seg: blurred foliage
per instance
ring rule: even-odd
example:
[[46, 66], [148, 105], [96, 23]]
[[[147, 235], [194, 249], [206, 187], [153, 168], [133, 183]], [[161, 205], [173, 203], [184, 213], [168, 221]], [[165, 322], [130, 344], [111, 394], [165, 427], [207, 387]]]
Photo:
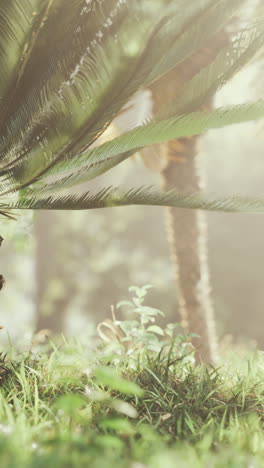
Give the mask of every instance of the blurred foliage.
[[5, 242], [8, 241], [9, 245], [16, 249], [16, 253], [25, 252], [32, 252], [32, 242], [28, 241], [33, 241], [32, 230], [32, 222], [33, 214], [30, 212], [17, 211], [16, 215], [16, 221], [11, 222], [6, 219], [1, 219], [1, 234], [5, 240]]
[[[172, 277], [172, 267], [170, 266], [164, 230], [164, 238], [153, 235], [152, 227], [155, 222], [156, 216], [155, 210], [149, 210], [147, 215], [143, 209], [139, 210], [122, 208], [114, 212], [107, 211], [102, 215], [97, 212], [84, 213], [76, 212], [69, 214], [58, 212], [52, 219], [53, 226], [48, 227], [53, 230], [54, 254], [55, 258], [51, 258], [48, 283], [43, 299], [45, 308], [41, 310], [48, 315], [56, 314], [55, 301], [58, 295], [67, 295], [69, 291], [74, 291], [69, 298], [65, 312], [72, 324], [78, 313], [98, 322], [103, 319], [108, 313], [109, 304], [116, 302], [116, 297], [124, 295], [129, 284], [145, 285], [148, 281], [156, 285], [156, 289], [152, 295], [160, 306], [168, 301], [166, 284]], [[148, 233], [149, 243], [143, 243], [142, 238]], [[63, 272], [58, 276], [58, 269], [61, 265]], [[50, 216], [48, 212], [45, 216], [48, 224]], [[175, 303], [175, 296], [170, 303]], [[158, 252], [157, 256], [152, 254]]]
[[[105, 350], [117, 352], [119, 356], [122, 356], [122, 360], [126, 360], [126, 356], [132, 356], [135, 363], [143, 357], [147, 351], [159, 353], [160, 356], [168, 354], [173, 362], [176, 348], [177, 358], [193, 354], [193, 350], [192, 345], [186, 341], [186, 337], [180, 333], [180, 326], [176, 323], [168, 323], [163, 329], [160, 325], [160, 318], [165, 315], [161, 310], [145, 305], [145, 296], [152, 287], [148, 285], [140, 288], [135, 286], [128, 288], [132, 296], [131, 300], [125, 300], [118, 303], [116, 309], [112, 307], [112, 320], [108, 319], [99, 324], [97, 328], [100, 338], [106, 343]], [[126, 310], [121, 319], [117, 317], [118, 312], [121, 308]]]
[[[263, 410], [264, 387], [263, 382], [263, 353], [237, 350], [236, 354], [225, 349], [224, 367], [216, 369], [203, 365], [196, 366], [186, 350], [187, 339], [178, 338], [177, 332], [173, 336], [168, 336], [168, 348], [164, 349], [165, 328], [162, 333], [158, 333], [155, 347], [143, 346], [140, 352], [120, 353], [120, 342], [112, 342], [112, 347], [93, 336], [83, 332], [82, 341], [75, 338], [50, 341], [44, 346], [36, 341], [32, 345], [30, 352], [18, 353], [11, 343], [7, 352], [0, 355], [0, 433], [1, 467], [27, 468], [52, 466], [60, 468], [73, 467], [111, 468], [113, 464], [119, 468], [156, 468], [176, 466], [202, 468], [206, 466], [234, 468], [262, 467], [264, 451], [263, 428], [264, 423]], [[144, 301], [148, 288], [133, 287], [130, 292], [132, 297], [124, 304], [139, 319], [130, 337], [134, 351], [138, 348], [138, 338], [145, 340], [149, 333], [148, 322], [155, 326], [160, 313], [156, 307], [146, 309]], [[127, 329], [124, 321], [120, 321], [121, 329]], [[142, 324], [146, 329], [142, 335]]]

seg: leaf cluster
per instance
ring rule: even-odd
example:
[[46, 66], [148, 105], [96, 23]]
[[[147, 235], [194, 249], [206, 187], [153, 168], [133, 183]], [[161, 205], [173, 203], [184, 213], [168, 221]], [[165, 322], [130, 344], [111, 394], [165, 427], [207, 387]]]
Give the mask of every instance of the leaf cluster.
[[201, 105], [210, 98], [263, 48], [264, 40], [263, 21], [256, 18], [230, 35], [230, 40], [217, 50], [211, 62], [197, 71], [184, 85], [181, 92], [154, 115], [153, 119], [105, 143], [97, 143], [99, 138], [139, 90], [146, 88], [214, 42], [219, 33], [226, 34], [226, 29], [233, 17], [239, 15], [246, 4], [240, 0], [199, 0], [187, 6], [184, 0], [136, 0], [132, 2], [112, 0], [75, 0], [66, 4], [64, 0], [30, 0], [23, 9], [19, 0], [0, 0], [1, 37], [0, 56], [1, 77], [0, 82], [1, 112], [0, 123], [0, 210], [27, 209], [87, 209], [136, 204], [163, 205], [220, 210], [263, 211], [264, 202], [226, 199], [211, 200], [211, 196], [183, 195], [173, 191], [168, 194], [150, 190], [144, 187], [130, 189], [114, 187], [106, 188], [98, 193], [66, 195], [64, 190], [83, 183], [104, 173], [146, 146], [178, 138], [200, 134], [210, 129], [264, 117], [264, 105], [262, 101], [239, 106], [200, 112]]

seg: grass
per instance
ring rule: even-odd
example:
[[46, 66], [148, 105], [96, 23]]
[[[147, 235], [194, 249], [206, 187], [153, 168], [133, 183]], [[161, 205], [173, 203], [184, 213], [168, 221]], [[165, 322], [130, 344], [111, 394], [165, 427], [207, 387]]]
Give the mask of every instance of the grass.
[[[226, 364], [219, 369], [203, 366], [194, 366], [186, 341], [178, 333], [168, 341], [165, 333], [154, 324], [156, 311], [132, 301], [135, 307], [141, 310], [136, 321], [119, 322], [114, 318], [105, 324], [105, 329], [113, 335], [104, 333], [106, 343], [84, 345], [76, 341], [63, 341], [42, 346], [36, 343], [30, 353], [20, 354], [10, 348], [7, 356], [2, 356], [0, 364], [0, 467], [29, 468], [56, 467], [127, 468], [224, 467], [255, 468], [264, 466], [264, 376], [263, 353], [255, 352], [243, 357], [231, 352], [225, 360]], [[150, 326], [147, 317], [152, 318]], [[172, 333], [169, 326], [167, 332]]]
[[136, 361], [132, 358], [116, 360], [114, 366], [106, 362], [106, 353], [100, 349], [96, 360], [88, 349], [76, 343], [65, 343], [60, 346], [41, 353], [16, 356], [11, 360], [7, 357], [1, 364], [0, 435], [0, 454], [1, 467], [109, 467], [113, 466], [134, 468], [149, 467], [158, 468], [169, 467], [254, 467], [263, 466], [264, 454], [264, 438], [263, 429], [264, 412], [263, 356], [258, 352], [248, 360], [247, 366], [237, 371], [223, 368], [218, 370], [201, 366], [196, 368], [183, 359], [171, 365], [159, 355], [142, 355]]

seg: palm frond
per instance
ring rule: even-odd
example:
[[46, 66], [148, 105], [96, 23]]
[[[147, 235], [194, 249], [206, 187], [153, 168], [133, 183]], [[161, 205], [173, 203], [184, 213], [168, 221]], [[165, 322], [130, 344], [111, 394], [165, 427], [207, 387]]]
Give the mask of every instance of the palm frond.
[[[126, 87], [144, 51], [146, 43], [157, 21], [153, 16], [161, 11], [156, 8], [146, 14], [140, 8], [141, 1], [136, 0], [131, 7], [124, 2], [96, 2], [93, 9], [85, 9], [86, 2], [74, 0], [76, 5], [84, 8], [79, 14], [69, 18], [64, 6], [65, 2], [59, 2], [59, 11], [63, 7], [62, 22], [70, 21], [71, 25], [68, 29], [68, 35], [59, 42], [60, 48], [54, 52], [52, 47], [44, 55], [45, 68], [41, 67], [44, 76], [40, 77], [36, 69], [40, 60], [36, 55], [40, 54], [42, 59], [43, 48], [36, 47], [21, 87], [20, 95], [16, 101], [17, 109], [10, 117], [2, 131], [2, 149], [1, 154], [2, 166], [8, 167], [18, 165], [17, 178], [22, 178], [23, 172], [21, 168], [23, 162], [27, 167], [27, 174], [23, 176], [27, 180], [30, 172], [33, 177], [52, 163], [60, 153], [79, 141], [83, 133], [88, 134], [90, 143], [101, 132], [124, 103], [129, 95], [135, 91], [135, 86]], [[51, 19], [43, 29], [41, 40], [45, 41], [55, 28]], [[32, 80], [29, 75], [29, 71], [37, 74], [31, 90]], [[88, 26], [80, 18], [81, 13], [85, 16]], [[119, 96], [122, 89], [126, 89], [126, 96]], [[76, 31], [82, 30], [72, 36], [70, 32]], [[58, 58], [58, 62], [54, 64], [54, 56]], [[66, 10], [71, 9], [73, 5], [68, 5]], [[139, 11], [142, 15], [139, 22]]]
[[[190, 112], [192, 109], [198, 108], [233, 76], [263, 47], [264, 41], [264, 34], [259, 26], [240, 32], [233, 42], [227, 46], [220, 52], [212, 63], [203, 69], [190, 80], [184, 87], [178, 98], [173, 102], [162, 109], [155, 117], [155, 121], [161, 120], [162, 117], [170, 116], [176, 113]], [[120, 154], [112, 153], [112, 146], [116, 144], [113, 140], [110, 145], [106, 145], [96, 151], [88, 150], [87, 155], [76, 156], [72, 160], [63, 162], [52, 167], [48, 174], [58, 174], [61, 172], [69, 171], [58, 181], [48, 183], [44, 178], [43, 185], [43, 190], [56, 190], [68, 187], [91, 179], [110, 169], [121, 162], [140, 148], [119, 150]], [[75, 169], [81, 166], [82, 170], [78, 173]], [[147, 141], [141, 148], [146, 145], [150, 145], [151, 141]], [[177, 137], [186, 136], [181, 134]]]
[[[82, 204], [80, 198], [53, 197], [52, 193], [96, 177], [118, 164], [143, 147], [172, 139], [200, 134], [209, 129], [264, 117], [264, 101], [207, 112], [194, 112], [201, 104], [248, 62], [255, 52], [263, 46], [263, 26], [261, 22], [238, 36], [229, 46], [225, 45], [212, 64], [200, 71], [183, 87], [181, 95], [167, 110], [161, 109], [153, 120], [92, 150], [92, 145], [138, 90], [149, 85], [196, 53], [220, 32], [245, 2], [240, 0], [198, 0], [187, 5], [185, 0], [134, 0], [130, 2], [126, 0], [71, 0], [28, 0], [23, 7], [19, 0], [0, 0], [0, 19], [3, 27], [0, 33], [0, 62], [2, 73], [0, 80], [0, 95], [3, 106], [0, 121], [0, 192], [2, 201], [8, 193], [24, 190], [22, 199], [8, 206], [20, 206], [29, 207], [48, 204], [53, 207], [60, 203], [64, 207], [79, 202], [83, 205], [92, 206], [92, 195], [84, 197]], [[141, 192], [130, 192], [130, 201], [137, 198]], [[94, 201], [96, 207], [100, 200], [96, 195]], [[112, 193], [106, 192], [104, 202]]]
[[1, 34], [0, 52], [1, 62], [0, 93], [2, 99], [5, 97], [13, 86], [20, 69], [21, 58], [27, 49], [27, 46], [29, 39], [32, 35], [34, 28], [36, 15], [37, 17], [41, 8], [41, 0], [33, 0], [22, 6], [20, 1], [6, 0], [2, 0], [0, 6]]
[[[206, 2], [205, 7], [193, 18], [189, 19], [188, 26], [184, 28], [180, 35], [176, 32], [171, 43], [167, 44], [167, 48], [157, 62], [149, 78], [150, 82], [152, 82], [194, 54], [198, 50], [206, 46], [209, 40], [222, 30], [237, 11], [243, 7], [244, 1], [238, 0], [217, 0], [213, 2]], [[174, 18], [172, 15], [172, 20], [164, 28], [166, 34], [167, 30], [171, 28], [175, 31]], [[160, 45], [158, 41], [156, 44], [156, 50], [160, 51]], [[193, 2], [189, 7], [191, 12], [193, 8]], [[157, 37], [157, 42], [162, 35]], [[189, 40], [192, 36], [192, 41]]]
[[14, 0], [3, 1], [0, 4], [0, 12], [1, 24], [4, 26], [2, 31], [0, 51], [1, 61], [0, 96], [2, 101], [1, 108], [0, 125], [4, 122], [15, 98], [22, 80], [26, 68], [35, 49], [40, 33], [46, 22], [49, 16], [50, 11], [54, 3], [54, 0], [48, 0], [44, 2], [41, 0], [32, 0], [22, 5], [20, 1]]
[[0, 210], [30, 209], [37, 210], [82, 210], [117, 207], [133, 205], [164, 206], [197, 209], [220, 212], [264, 213], [264, 197], [253, 198], [243, 197], [236, 195], [223, 197], [213, 193], [180, 193], [174, 190], [167, 192], [163, 192], [153, 187], [142, 187], [129, 189], [125, 187], [107, 187], [94, 194], [89, 191], [81, 195], [49, 195], [41, 197], [37, 197], [32, 193], [29, 192], [18, 199], [5, 197], [1, 201]]
[[[14, 181], [19, 181], [19, 187], [23, 187], [40, 177], [61, 158], [71, 158], [93, 142], [120, 110], [123, 105], [138, 89], [154, 80], [191, 54], [224, 25], [242, 3], [235, 0], [228, 0], [207, 1], [197, 1], [197, 7], [186, 8], [187, 13], [181, 16], [176, 14], [182, 2], [159, 0], [151, 2], [137, 0], [130, 2], [107, 1], [93, 2], [89, 8], [84, 0], [76, 0], [69, 6], [60, 0], [51, 7], [51, 14], [40, 31], [39, 40], [31, 50], [30, 58], [23, 67], [23, 75], [16, 98], [17, 110], [11, 108], [1, 132], [1, 146], [0, 157], [3, 170], [7, 171], [11, 169]], [[56, 27], [54, 21], [62, 12], [60, 24], [54, 38], [59, 43], [53, 48], [43, 47], [46, 39], [50, 45], [49, 37]], [[163, 52], [173, 43], [169, 55], [164, 62]], [[47, 11], [50, 4], [49, 0], [44, 0], [43, 11]], [[62, 24], [66, 25], [67, 36], [62, 36]], [[39, 61], [43, 54], [43, 66]], [[153, 47], [158, 40], [159, 48]], [[35, 76], [32, 86], [32, 72]], [[200, 39], [197, 44], [198, 30]], [[55, 67], [54, 58], [58, 60]], [[41, 77], [38, 66], [42, 72]]]
[[[16, 220], [16, 218], [14, 214], [10, 211], [6, 210], [1, 210], [0, 213], [0, 217], [8, 218], [8, 219], [12, 220]], [[0, 237], [0, 242], [2, 239], [0, 235]], [[0, 245], [1, 247], [1, 242]]]
[[180, 114], [194, 111], [200, 108], [205, 103], [231, 79], [253, 59], [264, 46], [264, 25], [257, 25], [239, 32], [233, 40], [226, 46], [222, 48], [215, 58], [212, 63], [202, 69], [189, 81], [181, 89], [174, 101], [165, 104], [155, 116], [155, 120], [159, 120], [170, 117], [176, 113]]
[[[60, 172], [66, 172], [61, 179], [53, 181], [42, 179], [41, 185], [36, 185], [35, 191], [37, 193], [62, 190], [94, 178], [120, 163], [137, 151], [149, 145], [161, 143], [170, 140], [182, 137], [187, 137], [200, 134], [212, 128], [221, 128], [225, 126], [256, 120], [264, 118], [264, 101], [259, 101], [225, 108], [221, 108], [211, 111], [204, 111], [196, 112], [169, 119], [151, 123], [137, 128], [100, 146], [80, 155], [73, 160], [63, 162], [55, 167], [56, 173]], [[3, 192], [10, 185], [9, 174], [2, 182], [0, 178], [0, 186]], [[74, 171], [70, 173], [66, 173], [70, 169]], [[53, 169], [48, 173], [53, 175]]]

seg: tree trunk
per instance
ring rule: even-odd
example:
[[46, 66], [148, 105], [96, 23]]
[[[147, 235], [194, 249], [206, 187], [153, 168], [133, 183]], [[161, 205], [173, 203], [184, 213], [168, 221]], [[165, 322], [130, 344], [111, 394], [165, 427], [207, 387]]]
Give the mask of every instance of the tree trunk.
[[63, 244], [68, 241], [67, 237], [63, 232], [63, 228], [57, 232], [62, 220], [58, 218], [58, 213], [49, 211], [49, 212], [41, 211], [36, 214], [35, 221], [36, 257], [36, 330], [39, 331], [44, 329], [48, 329], [55, 333], [60, 333], [64, 331], [65, 312], [73, 293], [71, 289], [71, 283], [65, 263]]
[[[207, 247], [207, 228], [206, 213], [195, 210], [170, 208], [166, 210], [168, 239], [171, 247], [172, 259], [176, 273], [176, 284], [179, 306], [183, 327], [186, 333], [192, 333], [200, 337], [193, 337], [191, 340], [196, 349], [196, 359], [215, 364], [217, 357], [217, 342], [213, 306], [211, 297]], [[161, 157], [163, 161], [162, 172], [163, 185], [165, 189], [174, 189], [184, 192], [196, 192], [201, 189], [202, 181], [201, 168], [198, 167], [197, 156], [197, 146], [199, 137], [177, 139], [160, 146]], [[210, 63], [219, 51], [228, 42], [227, 34], [223, 32], [214, 39], [211, 47], [203, 50], [180, 65], [154, 85], [151, 90], [153, 98], [154, 112], [177, 95], [185, 81], [191, 79], [197, 72]], [[205, 103], [207, 108], [212, 107], [212, 102]]]
[[[200, 336], [192, 338], [192, 342], [197, 350], [197, 358], [212, 363], [216, 362], [217, 348], [214, 314], [211, 297], [207, 247], [207, 227], [206, 214], [202, 211], [182, 209], [168, 208], [166, 212], [167, 218], [167, 230], [172, 256], [172, 261], [175, 266], [179, 308], [182, 319], [182, 324], [186, 332], [190, 332]], [[195, 138], [187, 141], [173, 141], [166, 146], [167, 155], [169, 162], [162, 174], [165, 188], [169, 190], [175, 188], [180, 191], [199, 191], [201, 187], [201, 179], [200, 172], [197, 167], [196, 154], [196, 145], [197, 141]], [[179, 150], [182, 146], [186, 154], [182, 153], [182, 159], [178, 161], [174, 158], [179, 156]]]

